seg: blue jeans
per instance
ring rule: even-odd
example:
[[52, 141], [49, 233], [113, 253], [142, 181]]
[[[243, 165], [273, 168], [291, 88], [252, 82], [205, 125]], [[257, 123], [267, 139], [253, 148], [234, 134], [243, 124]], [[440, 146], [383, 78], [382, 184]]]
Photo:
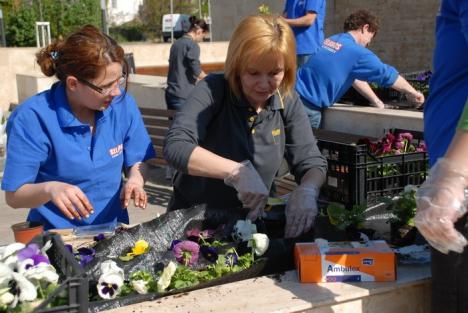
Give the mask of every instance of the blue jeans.
[[301, 98], [301, 99], [304, 105], [304, 108], [307, 114], [312, 128], [321, 128], [322, 112], [324, 110], [319, 109], [315, 109], [313, 105], [308, 101], [302, 97]]
[[312, 54], [299, 54], [301, 55], [297, 55], [297, 68], [298, 68], [304, 65], [309, 59], [311, 55]]

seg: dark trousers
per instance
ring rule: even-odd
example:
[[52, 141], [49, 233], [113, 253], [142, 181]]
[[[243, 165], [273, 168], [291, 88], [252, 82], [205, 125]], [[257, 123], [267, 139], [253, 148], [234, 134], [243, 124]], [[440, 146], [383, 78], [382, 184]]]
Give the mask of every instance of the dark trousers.
[[[446, 255], [432, 249], [432, 313], [468, 313], [468, 247], [465, 247], [464, 252], [460, 254], [452, 252]], [[468, 239], [468, 213], [456, 223], [457, 229]]]

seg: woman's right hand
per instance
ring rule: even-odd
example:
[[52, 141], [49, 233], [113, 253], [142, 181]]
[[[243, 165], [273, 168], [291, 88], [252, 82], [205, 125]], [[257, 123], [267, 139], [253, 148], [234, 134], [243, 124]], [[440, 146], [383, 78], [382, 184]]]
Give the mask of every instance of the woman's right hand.
[[76, 186], [61, 182], [54, 181], [47, 183], [46, 187], [46, 191], [50, 196], [51, 200], [60, 210], [66, 217], [72, 220], [76, 218], [80, 220], [83, 218], [88, 218], [90, 214], [94, 214], [94, 209], [86, 196], [80, 188]]
[[250, 211], [247, 218], [253, 221], [263, 215], [263, 211], [268, 199], [268, 191], [262, 179], [250, 161], [246, 160], [238, 164], [238, 165], [230, 175], [224, 179], [225, 184], [235, 188], [238, 193], [238, 199], [242, 202], [243, 206], [250, 209]]

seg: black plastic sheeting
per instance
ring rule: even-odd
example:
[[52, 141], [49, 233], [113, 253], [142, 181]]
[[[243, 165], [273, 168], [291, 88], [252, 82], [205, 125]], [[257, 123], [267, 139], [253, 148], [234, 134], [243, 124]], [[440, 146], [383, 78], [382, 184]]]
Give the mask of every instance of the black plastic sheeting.
[[[113, 259], [119, 267], [123, 268], [126, 277], [137, 270], [146, 270], [153, 274], [161, 270], [171, 261], [175, 261], [173, 254], [168, 248], [173, 240], [186, 238], [185, 231], [196, 228], [200, 230], [211, 229], [216, 229], [221, 225], [225, 225], [216, 237], [224, 241], [232, 241], [231, 235], [233, 227], [238, 219], [245, 219], [247, 211], [239, 209], [220, 209], [208, 208], [204, 205], [199, 205], [189, 209], [168, 212], [153, 220], [119, 232], [108, 239], [98, 242], [95, 247], [96, 253], [95, 259], [85, 268], [90, 280], [90, 288], [94, 288], [100, 275], [100, 265], [104, 260]], [[111, 300], [96, 301], [90, 303], [90, 311], [95, 312], [150, 300], [169, 295], [250, 278], [262, 275], [276, 273], [294, 268], [293, 257], [293, 250], [295, 242], [306, 240], [311, 240], [311, 238], [282, 239], [284, 224], [284, 214], [272, 212], [267, 217], [257, 222], [258, 232], [266, 233], [270, 238], [270, 245], [268, 250], [262, 258], [250, 268], [241, 272], [229, 274], [220, 278], [191, 287], [162, 294], [154, 293], [143, 295], [131, 295]], [[142, 239], [147, 241], [150, 247], [150, 251], [127, 262], [121, 261], [118, 257], [130, 252], [136, 241]], [[200, 256], [198, 267], [203, 268], [209, 263]], [[243, 254], [245, 247], [241, 245], [236, 247], [239, 253]]]

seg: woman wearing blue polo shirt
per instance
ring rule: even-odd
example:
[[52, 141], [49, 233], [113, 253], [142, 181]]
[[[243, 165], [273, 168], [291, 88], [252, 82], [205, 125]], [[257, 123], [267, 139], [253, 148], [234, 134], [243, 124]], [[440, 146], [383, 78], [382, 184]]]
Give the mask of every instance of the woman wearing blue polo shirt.
[[[44, 223], [45, 229], [56, 228], [65, 228], [118, 221], [128, 223], [128, 214], [126, 208], [132, 198], [137, 207], [146, 208], [147, 196], [143, 188], [145, 168], [144, 161], [155, 156], [151, 142], [133, 98], [124, 91], [128, 74], [123, 49], [112, 39], [93, 26], [88, 25], [71, 34], [66, 40], [53, 43], [36, 54], [37, 62], [46, 76], [55, 76], [60, 80], [48, 90], [29, 98], [14, 111], [9, 119], [7, 127], [8, 140], [7, 147], [7, 159], [1, 188], [6, 191], [6, 203], [15, 208], [31, 208], [28, 217], [28, 221], [38, 221]], [[122, 169], [127, 169], [128, 175], [127, 183], [122, 182]]]

